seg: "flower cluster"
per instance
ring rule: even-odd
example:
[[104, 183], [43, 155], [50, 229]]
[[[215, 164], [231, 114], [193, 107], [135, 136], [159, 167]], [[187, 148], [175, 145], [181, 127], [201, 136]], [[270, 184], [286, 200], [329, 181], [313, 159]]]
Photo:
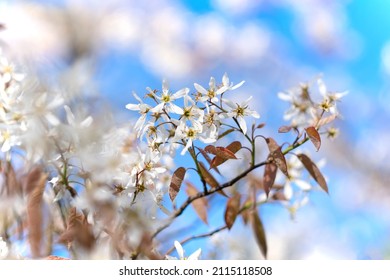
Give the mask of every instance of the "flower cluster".
[[234, 120], [236, 124], [236, 129], [244, 134], [248, 133], [245, 117], [250, 116], [255, 118], [259, 118], [259, 114], [249, 108], [249, 102], [251, 98], [240, 104], [224, 98], [225, 94], [238, 88], [245, 82], [243, 81], [236, 85], [230, 82], [227, 74], [224, 74], [221, 84], [217, 85], [213, 77], [210, 78], [209, 86], [205, 88], [199, 84], [194, 83], [195, 92], [192, 95], [189, 88], [184, 88], [174, 93], [170, 91], [167, 81], [163, 81], [161, 94], [156, 90], [149, 89], [145, 97], [155, 104], [145, 104], [135, 93], [134, 96], [140, 102], [137, 104], [129, 104], [125, 107], [130, 110], [139, 111], [140, 116], [136, 123], [135, 128], [139, 137], [141, 138], [145, 137], [150, 148], [155, 151], [161, 151], [165, 149], [173, 151], [179, 146], [183, 146], [181, 154], [184, 155], [193, 145], [194, 141], [198, 140], [204, 143], [212, 143], [217, 141], [223, 130], [231, 126], [229, 120]]
[[[290, 108], [285, 112], [284, 116], [285, 120], [289, 120], [291, 122], [291, 126], [297, 128], [303, 128], [309, 126], [319, 127], [331, 121], [339, 116], [339, 112], [337, 108], [337, 104], [343, 96], [347, 94], [347, 92], [330, 92], [321, 78], [316, 79], [317, 89], [315, 90], [321, 98], [317, 100], [312, 97], [312, 83], [301, 83], [299, 87], [293, 88], [285, 92], [281, 92], [277, 95], [280, 99], [290, 103]], [[328, 137], [333, 138], [337, 135], [337, 131], [335, 128], [331, 127], [327, 130]], [[324, 113], [328, 114], [327, 119], [324, 120]]]

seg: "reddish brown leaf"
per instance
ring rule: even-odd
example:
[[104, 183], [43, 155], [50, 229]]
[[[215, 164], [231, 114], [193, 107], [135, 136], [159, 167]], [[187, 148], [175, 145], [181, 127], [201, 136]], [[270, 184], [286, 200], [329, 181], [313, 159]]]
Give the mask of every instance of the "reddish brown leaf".
[[41, 256], [41, 249], [43, 237], [43, 215], [42, 210], [43, 194], [45, 187], [47, 176], [48, 175], [44, 174], [40, 167], [34, 167], [28, 174], [24, 182], [24, 187], [26, 191], [27, 195], [27, 212], [28, 236], [28, 240], [30, 245], [31, 253], [34, 258], [37, 258]]
[[279, 133], [286, 133], [290, 131], [291, 131], [292, 127], [290, 126], [281, 126], [278, 130]]
[[76, 246], [80, 246], [87, 250], [91, 250], [95, 243], [95, 238], [91, 227], [86, 220], [85, 215], [77, 213], [75, 206], [69, 210], [67, 228], [61, 235], [59, 238], [59, 242], [64, 243], [70, 246], [74, 243], [76, 243]]
[[265, 165], [264, 172], [263, 184], [264, 190], [268, 198], [268, 195], [271, 189], [274, 184], [277, 172], [277, 167], [274, 163], [270, 163]]
[[273, 161], [277, 166], [287, 177], [289, 176], [288, 174], [287, 165], [285, 157], [282, 152], [280, 147], [273, 138], [266, 138], [266, 141], [270, 152], [270, 156], [273, 160]]
[[163, 258], [155, 249], [154, 251], [153, 242], [153, 238], [147, 233], [143, 233], [140, 243], [136, 252], [144, 254], [149, 260], [163, 260]]
[[243, 206], [244, 210], [241, 211], [241, 215], [243, 219], [245, 225], [247, 225], [249, 223], [250, 219], [251, 210], [249, 209], [252, 205], [253, 201], [253, 198], [249, 197], [248, 197]]
[[216, 147], [212, 145], [209, 145], [205, 147], [205, 152], [213, 154], [221, 158], [226, 160], [231, 159], [236, 159], [236, 157], [233, 152], [232, 153], [229, 149], [222, 147]]
[[8, 160], [7, 162], [5, 162], [3, 171], [4, 171], [5, 186], [7, 191], [7, 194], [10, 196], [17, 195], [21, 195], [23, 192], [21, 184], [17, 177], [16, 173], [12, 165]]
[[272, 199], [274, 200], [278, 200], [278, 201], [282, 200], [283, 201], [287, 200], [287, 199], [284, 194], [283, 192], [279, 191], [277, 192], [276, 192], [272, 195]]
[[[207, 213], [208, 203], [207, 199], [204, 196], [193, 201], [191, 204], [200, 219], [206, 224], [208, 224], [208, 217]], [[186, 192], [188, 196], [194, 196], [198, 194], [198, 190], [196, 188], [192, 183], [188, 182], [186, 182], [187, 187]]]
[[235, 221], [240, 209], [240, 205], [241, 195], [238, 193], [236, 193], [233, 197], [229, 198], [229, 199], [226, 206], [224, 217], [226, 225], [230, 231]]
[[171, 180], [169, 190], [169, 195], [172, 202], [174, 201], [177, 195], [180, 190], [181, 185], [183, 180], [186, 173], [186, 169], [182, 167], [179, 167], [173, 174]]
[[209, 186], [213, 188], [217, 188], [219, 185], [219, 184], [216, 180], [212, 175], [212, 174], [207, 171], [209, 170], [207, 170], [202, 162], [199, 162], [199, 166], [201, 174], [203, 178]]
[[327, 194], [328, 192], [328, 187], [326, 181], [318, 167], [315, 164], [309, 157], [304, 154], [299, 154], [298, 157], [306, 169], [312, 177], [320, 186]]
[[[242, 147], [241, 143], [238, 141], [234, 141], [226, 147], [226, 151], [227, 150], [233, 154], [233, 155], [239, 151]], [[222, 164], [228, 160], [219, 156], [216, 156], [212, 161], [210, 168], [213, 168]], [[234, 158], [236, 158], [235, 156]]]
[[255, 128], [260, 129], [264, 127], [265, 127], [266, 124], [264, 123], [259, 123], [261, 124], [257, 125], [258, 126]]
[[264, 227], [260, 218], [257, 211], [253, 210], [251, 213], [251, 221], [252, 227], [255, 237], [256, 240], [260, 250], [264, 257], [265, 258], [267, 258], [267, 245], [266, 236], [265, 232]]
[[317, 151], [320, 149], [321, 143], [321, 138], [318, 132], [315, 128], [311, 126], [312, 127], [307, 127], [305, 130], [309, 138], [314, 145]]
[[[202, 162], [199, 162], [199, 166], [201, 174], [203, 178], [206, 182], [211, 188], [215, 188], [219, 187], [219, 184], [212, 174], [208, 171]], [[226, 197], [228, 196], [222, 191], [224, 190], [220, 190], [217, 192]]]
[[[204, 150], [200, 148], [198, 148], [200, 152], [206, 160], [211, 167], [212, 161], [207, 152]], [[219, 169], [215, 166], [211, 169], [214, 169], [219, 175], [220, 173]]]

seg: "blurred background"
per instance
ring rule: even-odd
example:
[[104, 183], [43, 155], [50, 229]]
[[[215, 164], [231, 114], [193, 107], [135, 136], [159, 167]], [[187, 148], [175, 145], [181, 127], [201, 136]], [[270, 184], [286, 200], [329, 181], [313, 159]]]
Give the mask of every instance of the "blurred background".
[[[390, 144], [390, 33], [390, 2], [379, 0], [202, 0], [197, 1], [153, 0], [146, 1], [124, 0], [97, 1], [87, 0], [8, 1], [0, 0], [0, 44], [3, 49], [21, 59], [41, 75], [48, 83], [59, 84], [61, 88], [93, 98], [102, 97], [115, 113], [118, 122], [134, 121], [135, 115], [124, 108], [127, 103], [134, 103], [131, 91], [143, 95], [147, 86], [160, 89], [162, 78], [168, 78], [172, 88], [193, 87], [194, 82], [206, 85], [212, 75], [219, 82], [226, 71], [234, 83], [247, 81], [240, 91], [242, 96], [254, 95], [254, 101], [250, 106], [261, 114], [261, 122], [267, 123], [264, 133], [278, 139], [277, 128], [285, 123], [282, 116], [288, 105], [277, 99], [277, 93], [303, 82], [311, 82], [320, 74], [331, 91], [349, 91], [338, 108], [344, 118], [336, 123], [341, 133], [335, 141], [323, 141], [323, 148], [313, 156], [319, 160], [326, 157], [326, 164], [322, 169], [328, 180], [330, 196], [318, 191], [310, 195], [309, 204], [299, 210], [293, 220], [285, 208], [279, 205], [266, 205], [260, 209], [269, 242], [269, 259], [389, 259], [390, 255]], [[188, 243], [183, 247], [189, 253], [202, 246], [204, 257], [243, 259], [260, 258], [260, 253], [248, 229], [236, 225], [231, 232], [224, 232], [209, 239]], [[199, 226], [196, 232], [208, 232], [211, 226]], [[194, 233], [184, 231], [180, 239]]]

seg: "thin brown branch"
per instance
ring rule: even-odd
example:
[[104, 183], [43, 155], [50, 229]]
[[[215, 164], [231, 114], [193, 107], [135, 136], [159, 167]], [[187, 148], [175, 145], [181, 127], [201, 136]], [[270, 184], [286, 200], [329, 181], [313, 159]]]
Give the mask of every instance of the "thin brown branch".
[[154, 238], [161, 232], [168, 227], [169, 227], [175, 218], [179, 217], [192, 202], [197, 199], [208, 196], [214, 193], [222, 190], [233, 185], [248, 175], [251, 171], [267, 164], [272, 160], [267, 160], [252, 166], [233, 179], [217, 187], [207, 191], [208, 192], [200, 192], [193, 196], [188, 197], [186, 201], [175, 211], [169, 219], [167, 223], [158, 228], [154, 234], [153, 233], [152, 238]]

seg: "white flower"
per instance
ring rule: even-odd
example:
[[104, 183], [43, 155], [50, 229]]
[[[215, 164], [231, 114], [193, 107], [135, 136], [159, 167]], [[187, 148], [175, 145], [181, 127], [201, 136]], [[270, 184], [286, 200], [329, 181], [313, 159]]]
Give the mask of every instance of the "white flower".
[[148, 122], [144, 127], [141, 134], [140, 135], [141, 138], [146, 134], [149, 143], [161, 144], [165, 142], [168, 138], [169, 136], [169, 132], [168, 132], [163, 125], [158, 126], [153, 122]]
[[286, 93], [282, 92], [278, 93], [278, 97], [282, 100], [291, 103], [291, 107], [284, 113], [284, 120], [291, 120], [291, 125], [297, 127], [306, 126], [312, 124], [314, 119], [316, 119], [316, 110], [312, 101], [309, 94], [309, 84], [301, 84], [299, 87], [293, 88], [287, 91]]
[[204, 111], [198, 108], [195, 103], [191, 98], [191, 97], [187, 95], [185, 96], [184, 97], [184, 104], [183, 113], [180, 118], [182, 122], [190, 121], [193, 126], [197, 127], [201, 127], [204, 115]]
[[209, 89], [207, 90], [202, 86], [194, 82], [194, 86], [197, 91], [200, 95], [201, 96], [197, 96], [197, 100], [204, 102], [208, 101], [208, 100], [212, 102], [218, 102], [218, 97], [216, 96], [220, 95], [225, 92], [229, 89], [227, 86], [223, 85], [219, 87], [216, 85], [214, 77], [211, 77], [209, 83]]
[[175, 137], [174, 135], [173, 141], [184, 140], [186, 141], [186, 145], [184, 149], [182, 150], [181, 155], [184, 155], [187, 151], [192, 145], [193, 141], [199, 137], [202, 130], [198, 127], [191, 127], [187, 126], [184, 122], [181, 122], [177, 128], [175, 132]]
[[56, 108], [63, 104], [64, 101], [62, 97], [58, 95], [54, 95], [51, 99], [52, 100], [48, 100], [48, 93], [44, 92], [35, 100], [34, 105], [34, 115], [44, 117], [51, 125], [56, 126], [60, 124], [60, 122], [57, 117], [53, 113]]
[[222, 79], [222, 83], [224, 87], [225, 86], [228, 90], [234, 90], [240, 87], [244, 84], [245, 81], [242, 81], [236, 85], [233, 85], [233, 83], [230, 83], [229, 78], [227, 75], [227, 73], [225, 73]]
[[[311, 191], [312, 187], [307, 181], [301, 179], [304, 168], [300, 160], [295, 156], [293, 156], [288, 158], [287, 162], [287, 166], [289, 173], [289, 178], [286, 179], [286, 183], [284, 184], [283, 193], [287, 200], [291, 200], [293, 198], [294, 194], [294, 187], [296, 187], [302, 191], [305, 192]], [[277, 180], [278, 180], [282, 173], [278, 173]]]
[[134, 129], [138, 132], [138, 136], [139, 136], [144, 124], [146, 120], [147, 113], [150, 111], [151, 108], [152, 107], [147, 104], [145, 104], [139, 96], [135, 93], [133, 93], [133, 96], [140, 102], [137, 104], [128, 104], [126, 105], [126, 109], [136, 111], [138, 111], [141, 115], [137, 121], [134, 127]]
[[338, 92], [332, 93], [328, 91], [326, 86], [322, 79], [318, 79], [317, 82], [320, 94], [322, 95], [323, 99], [321, 103], [319, 104], [320, 108], [327, 112], [329, 112], [334, 115], [338, 115], [338, 112], [336, 106], [336, 102], [338, 102], [341, 98], [347, 94], [347, 92]]
[[9, 254], [9, 250], [7, 244], [0, 235], [0, 260], [3, 259], [7, 258], [8, 254]]
[[188, 88], [184, 88], [180, 90], [173, 94], [170, 93], [168, 84], [166, 80], [164, 78], [162, 85], [162, 92], [161, 96], [157, 96], [152, 90], [148, 89], [160, 102], [159, 104], [150, 110], [151, 112], [156, 113], [160, 113], [164, 110], [168, 113], [174, 113], [182, 115], [184, 110], [172, 102], [188, 94], [189, 90]]
[[[179, 260], [198, 260], [201, 254], [201, 248], [200, 248], [194, 252], [188, 257], [185, 257], [184, 252], [184, 250], [181, 244], [177, 241], [175, 241], [174, 244], [175, 247], [179, 257]], [[176, 257], [168, 256], [167, 254], [166, 259], [171, 260], [177, 260], [177, 258]]]
[[248, 105], [249, 103], [252, 98], [252, 96], [245, 101], [240, 104], [232, 102], [231, 100], [223, 99], [224, 103], [231, 108], [231, 111], [225, 114], [225, 116], [232, 117], [236, 118], [240, 127], [244, 134], [246, 134], [247, 130], [247, 126], [244, 117], [246, 116], [250, 116], [256, 118], [260, 118], [260, 116], [256, 111], [248, 109]]
[[0, 74], [2, 79], [4, 83], [8, 83], [12, 81], [13, 80], [17, 81], [21, 81], [24, 77], [24, 74], [19, 73], [15, 73], [14, 68], [15, 68], [13, 64], [8, 61], [5, 57], [0, 57]]
[[210, 108], [207, 103], [206, 106], [206, 110], [207, 112], [203, 119], [202, 134], [205, 138], [214, 139], [213, 143], [214, 142], [218, 139], [218, 134], [221, 123], [221, 119], [219, 115], [214, 109], [210, 109]]
[[17, 146], [21, 145], [21, 141], [20, 134], [16, 129], [13, 129], [16, 127], [10, 126], [8, 125], [5, 129], [0, 130], [0, 136], [1, 152], [8, 152], [13, 146]]

